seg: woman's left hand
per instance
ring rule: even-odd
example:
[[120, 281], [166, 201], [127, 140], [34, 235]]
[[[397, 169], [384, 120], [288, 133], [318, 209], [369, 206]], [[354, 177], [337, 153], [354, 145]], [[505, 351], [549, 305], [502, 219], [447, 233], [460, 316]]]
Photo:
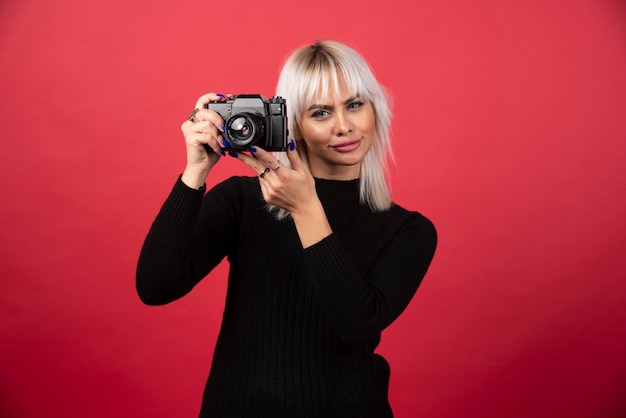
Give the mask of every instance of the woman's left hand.
[[258, 176], [265, 201], [270, 204], [280, 207], [292, 213], [300, 207], [310, 205], [312, 201], [318, 200], [315, 190], [315, 182], [309, 170], [304, 164], [295, 150], [288, 150], [287, 154], [292, 167], [282, 165], [277, 158], [267, 151], [255, 146], [251, 147], [250, 154], [237, 153], [237, 158], [255, 171]]
[[258, 176], [263, 196], [266, 202], [286, 210], [291, 214], [296, 226], [301, 241], [304, 248], [314, 244], [332, 233], [328, 220], [315, 189], [315, 181], [309, 170], [300, 158], [292, 143], [287, 153], [291, 167], [281, 165], [278, 159], [266, 151], [258, 147], [254, 147], [250, 155], [243, 153], [238, 153], [236, 157], [254, 170]]

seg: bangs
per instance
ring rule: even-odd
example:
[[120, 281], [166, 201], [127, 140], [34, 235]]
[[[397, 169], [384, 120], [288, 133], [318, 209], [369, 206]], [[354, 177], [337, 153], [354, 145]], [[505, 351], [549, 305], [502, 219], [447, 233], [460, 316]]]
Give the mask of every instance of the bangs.
[[[297, 91], [295, 96], [296, 100], [292, 100], [298, 121], [302, 113], [312, 104], [320, 98], [328, 97], [329, 93], [339, 94], [339, 85], [343, 81], [350, 96], [356, 95], [366, 100], [371, 100], [371, 95], [364, 87], [365, 84], [357, 68], [355, 68], [351, 61], [346, 59], [341, 60], [341, 57], [333, 56], [326, 51], [317, 51], [301, 69], [301, 76], [298, 81], [298, 85], [294, 86]], [[340, 102], [346, 98], [336, 97]]]
[[[393, 161], [393, 149], [391, 145], [390, 124], [392, 116], [387, 94], [384, 88], [377, 80], [367, 62], [355, 50], [344, 44], [332, 41], [318, 41], [314, 44], [298, 48], [284, 62], [277, 84], [276, 95], [286, 98], [289, 134], [296, 142], [303, 140], [300, 128], [303, 113], [318, 100], [325, 100], [332, 94], [339, 95], [339, 84], [344, 82], [347, 94], [359, 96], [362, 100], [370, 102], [374, 110], [376, 126], [372, 148], [363, 159], [359, 177], [361, 203], [367, 204], [375, 212], [388, 210], [392, 203], [388, 182], [388, 160]], [[288, 211], [270, 205], [270, 210], [276, 210], [276, 219], [283, 219], [289, 215]], [[308, 165], [307, 147], [297, 147], [298, 153], [304, 164]], [[282, 163], [286, 165], [291, 164], [285, 153], [277, 153]], [[343, 102], [347, 97], [334, 97], [336, 101]]]

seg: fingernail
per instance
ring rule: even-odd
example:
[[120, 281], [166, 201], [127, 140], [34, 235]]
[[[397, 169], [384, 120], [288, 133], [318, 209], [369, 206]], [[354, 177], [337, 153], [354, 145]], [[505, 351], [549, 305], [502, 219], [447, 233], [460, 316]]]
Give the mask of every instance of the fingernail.
[[221, 126], [221, 131], [224, 132], [225, 130], [225, 124], [224, 122]]
[[224, 139], [223, 138], [221, 142], [223, 146], [227, 149], [231, 148], [230, 144]]
[[222, 94], [217, 93], [216, 95], [221, 98], [222, 98], [222, 99], [226, 97]]
[[295, 141], [292, 138], [289, 143], [289, 149], [290, 151], [294, 151], [296, 147]]
[[220, 154], [221, 156], [225, 156], [225, 151], [222, 149], [220, 149]]
[[248, 150], [253, 153], [255, 153], [257, 150], [255, 146], [252, 145], [248, 147]]
[[234, 158], [238, 158], [238, 154], [236, 152], [230, 151], [228, 153], [229, 156]]

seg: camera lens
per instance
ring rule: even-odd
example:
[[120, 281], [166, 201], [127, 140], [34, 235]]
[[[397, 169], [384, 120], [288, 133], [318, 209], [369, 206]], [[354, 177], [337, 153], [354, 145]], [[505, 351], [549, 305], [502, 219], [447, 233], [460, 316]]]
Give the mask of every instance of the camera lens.
[[231, 147], [245, 149], [250, 145], [255, 143], [263, 137], [263, 124], [259, 117], [253, 114], [247, 113], [239, 113], [230, 118], [227, 125], [227, 134]]

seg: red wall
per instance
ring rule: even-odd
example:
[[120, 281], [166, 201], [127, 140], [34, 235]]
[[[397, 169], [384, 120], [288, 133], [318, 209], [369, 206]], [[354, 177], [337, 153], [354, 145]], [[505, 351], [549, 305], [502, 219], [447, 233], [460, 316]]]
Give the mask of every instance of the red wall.
[[[345, 41], [366, 55], [394, 97], [397, 165], [393, 177], [395, 200], [430, 217], [439, 228], [440, 246], [428, 276], [404, 315], [384, 334], [380, 350], [392, 363], [391, 398], [397, 417], [465, 418], [528, 417], [626, 417], [626, 260], [625, 182], [626, 4], [619, 0], [453, 1], [346, 1], [202, 2], [64, 1], [20, 0], [0, 4], [1, 251], [0, 256], [0, 417], [196, 417], [223, 306], [225, 268], [221, 268], [187, 297], [166, 307], [152, 308], [141, 305], [134, 291], [134, 268], [143, 237], [185, 161], [179, 127], [200, 94], [210, 90], [226, 93], [255, 92], [272, 95], [281, 60], [290, 50], [319, 37]], [[234, 160], [222, 161], [212, 182], [246, 170]]]

